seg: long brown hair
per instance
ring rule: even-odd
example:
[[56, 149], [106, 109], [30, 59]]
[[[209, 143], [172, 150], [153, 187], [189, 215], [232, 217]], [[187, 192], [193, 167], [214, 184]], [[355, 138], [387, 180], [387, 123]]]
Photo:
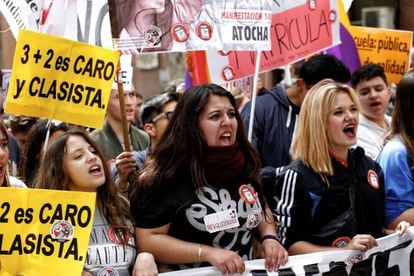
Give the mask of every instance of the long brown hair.
[[62, 190], [69, 190], [68, 183], [68, 177], [64, 169], [64, 159], [67, 152], [67, 142], [70, 136], [78, 136], [82, 138], [96, 150], [98, 156], [104, 164], [103, 168], [105, 176], [105, 183], [97, 188], [97, 206], [110, 225], [116, 230], [117, 237], [125, 244], [127, 243], [124, 236], [125, 231], [130, 231], [130, 221], [132, 220], [127, 201], [120, 198], [117, 187], [112, 180], [104, 158], [101, 152], [96, 144], [87, 134], [82, 131], [76, 130], [70, 130], [55, 141], [50, 145], [46, 152], [43, 160], [40, 166], [38, 175], [35, 181], [35, 188]]
[[196, 191], [200, 191], [207, 183], [205, 169], [203, 165], [203, 156], [205, 156], [205, 144], [202, 132], [198, 125], [199, 116], [211, 96], [214, 95], [228, 98], [232, 106], [236, 111], [235, 115], [238, 125], [236, 139], [245, 157], [247, 165], [246, 175], [252, 182], [256, 189], [261, 190], [259, 176], [261, 166], [259, 157], [256, 151], [249, 142], [244, 132], [242, 119], [237, 111], [235, 100], [231, 93], [222, 87], [215, 84], [203, 84], [205, 85], [194, 86], [185, 91], [178, 102], [172, 118], [159, 143], [141, 170], [133, 186], [133, 191], [131, 195], [131, 202], [135, 202], [144, 201], [147, 196], [165, 182], [165, 180], [173, 178], [179, 172], [184, 170], [190, 173], [193, 186]]
[[386, 137], [386, 141], [388, 141], [392, 138], [398, 135], [400, 136], [404, 144], [407, 149], [408, 154], [413, 161], [414, 159], [414, 118], [413, 114], [414, 106], [414, 72], [411, 68], [404, 76], [400, 81], [396, 90], [395, 103], [392, 116], [391, 130], [390, 134]]

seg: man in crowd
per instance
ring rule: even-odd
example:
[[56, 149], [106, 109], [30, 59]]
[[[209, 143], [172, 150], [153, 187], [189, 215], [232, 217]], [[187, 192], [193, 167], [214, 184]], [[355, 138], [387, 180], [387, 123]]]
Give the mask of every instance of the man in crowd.
[[148, 134], [150, 138], [150, 145], [147, 149], [139, 151], [127, 152], [126, 151], [117, 156], [116, 161], [116, 171], [112, 170], [114, 180], [115, 180], [120, 187], [124, 187], [128, 181], [129, 174], [142, 166], [146, 158], [155, 148], [158, 144], [173, 114], [179, 98], [179, 94], [172, 92], [164, 92], [166, 93], [157, 94], [150, 97], [143, 104], [141, 111], [141, 120], [144, 126], [144, 129]]
[[361, 105], [361, 111], [359, 117], [359, 124], [357, 134], [357, 145], [364, 148], [366, 154], [375, 160], [382, 148], [385, 136], [391, 125], [391, 117], [385, 114], [390, 101], [391, 93], [383, 68], [377, 64], [370, 63], [361, 67], [353, 73], [351, 81], [353, 87], [357, 92]]
[[[123, 133], [121, 111], [119, 100], [118, 89], [112, 89], [108, 104], [106, 117], [103, 128], [102, 130], [95, 130], [90, 134], [91, 138], [97, 142], [103, 152], [104, 156], [109, 162], [125, 150], [125, 146]], [[144, 131], [139, 129], [131, 124], [133, 120], [136, 103], [135, 89], [132, 84], [130, 87], [124, 87], [124, 93], [125, 109], [127, 121], [127, 125], [129, 132], [129, 138], [132, 150], [138, 150], [136, 151], [145, 149], [149, 144], [149, 137]]]

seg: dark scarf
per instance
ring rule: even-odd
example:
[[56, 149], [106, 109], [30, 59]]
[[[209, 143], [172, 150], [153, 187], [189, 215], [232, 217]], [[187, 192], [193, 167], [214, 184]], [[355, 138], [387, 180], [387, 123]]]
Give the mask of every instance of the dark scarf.
[[235, 145], [228, 146], [210, 147], [208, 146], [204, 148], [205, 152], [204, 161], [205, 175], [207, 180], [210, 185], [219, 184], [225, 182], [230, 179], [240, 178], [246, 175], [242, 174], [245, 173], [246, 161], [242, 151], [237, 143], [233, 144]]

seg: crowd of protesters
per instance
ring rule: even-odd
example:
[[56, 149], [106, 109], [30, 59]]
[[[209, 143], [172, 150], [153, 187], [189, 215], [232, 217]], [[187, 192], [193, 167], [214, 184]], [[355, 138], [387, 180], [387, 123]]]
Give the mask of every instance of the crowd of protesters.
[[[244, 273], [246, 260], [264, 258], [265, 270], [276, 271], [287, 262], [289, 255], [331, 250], [351, 249], [365, 251], [377, 246], [376, 238], [396, 232], [402, 235], [414, 221], [414, 178], [413, 171], [414, 149], [414, 73], [408, 71], [397, 86], [392, 116], [386, 114], [391, 98], [391, 89], [383, 70], [378, 64], [367, 64], [351, 73], [343, 63], [331, 55], [320, 54], [303, 62], [294, 85], [286, 86], [279, 82], [272, 88], [260, 90], [253, 119], [253, 140], [246, 139], [250, 118], [251, 103], [241, 87], [233, 87], [228, 90], [220, 85], [207, 84], [190, 87], [183, 92], [167, 91], [145, 99], [132, 87], [131, 91], [124, 91], [126, 114], [121, 114], [117, 89], [112, 89], [103, 130], [92, 131], [55, 121], [13, 115], [0, 124], [0, 182], [3, 187], [13, 187], [95, 192], [97, 198], [92, 230], [106, 233], [99, 240], [91, 239], [82, 275], [96, 275], [105, 268], [116, 270], [118, 275], [156, 275], [160, 272], [213, 265], [221, 274]], [[97, 257], [115, 245], [125, 261], [104, 263]], [[126, 151], [122, 128], [122, 115], [127, 117], [131, 151]]]

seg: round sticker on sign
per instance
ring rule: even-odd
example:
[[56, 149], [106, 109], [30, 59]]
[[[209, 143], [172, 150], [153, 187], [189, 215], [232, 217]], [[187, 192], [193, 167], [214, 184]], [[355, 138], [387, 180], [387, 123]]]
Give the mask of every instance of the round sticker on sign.
[[155, 46], [159, 44], [161, 40], [162, 34], [162, 32], [160, 28], [154, 25], [151, 25], [147, 27], [144, 32], [144, 39], [149, 46]]
[[174, 41], [182, 43], [185, 42], [188, 40], [190, 34], [189, 32], [189, 28], [184, 24], [180, 23], [176, 23], [171, 29], [171, 34]]
[[375, 189], [379, 189], [379, 178], [377, 174], [374, 170], [369, 170], [367, 176], [368, 183]]
[[233, 67], [231, 66], [227, 66], [223, 68], [222, 72], [222, 76], [223, 80], [228, 81], [232, 80], [235, 76], [235, 71]]
[[73, 231], [74, 233], [73, 227], [68, 221], [64, 220], [59, 220], [54, 223], [51, 228], [50, 233], [52, 239], [61, 242], [65, 242], [71, 240], [73, 236]]
[[212, 36], [212, 25], [207, 22], [202, 22], [198, 23], [196, 27], [196, 33], [199, 38], [203, 40], [210, 40]]

